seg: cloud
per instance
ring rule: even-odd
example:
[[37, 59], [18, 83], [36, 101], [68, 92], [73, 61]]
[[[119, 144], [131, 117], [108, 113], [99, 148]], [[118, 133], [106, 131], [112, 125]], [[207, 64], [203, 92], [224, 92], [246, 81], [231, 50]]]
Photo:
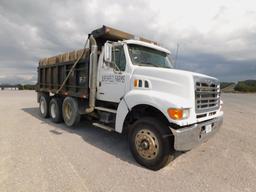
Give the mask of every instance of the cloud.
[[35, 84], [37, 80], [37, 79], [36, 75], [20, 75], [20, 74], [14, 77], [16, 78], [11, 77], [13, 76], [0, 76], [0, 80], [1, 84]]
[[252, 79], [256, 79], [256, 67], [255, 60], [229, 60], [224, 57], [219, 55], [199, 53], [193, 53], [193, 55], [181, 55], [179, 59], [178, 57], [177, 63], [177, 67], [183, 69], [185, 69], [197, 72], [206, 74], [211, 76], [215, 76], [220, 79], [222, 79], [225, 81], [232, 81]]
[[236, 81], [242, 79], [256, 78], [256, 53], [256, 13], [253, 1], [246, 0], [242, 2], [227, 0], [206, 1], [202, 0], [188, 1], [183, 0], [155, 1], [138, 0], [123, 1], [107, 0], [103, 1], [97, 0], [80, 0], [76, 1], [66, 0], [46, 1], [22, 0], [17, 1], [1, 0], [0, 5], [0, 83], [6, 81], [19, 82], [36, 81], [36, 69], [39, 58], [53, 55], [82, 47], [87, 34], [104, 24], [130, 32], [156, 41], [175, 52], [177, 43], [180, 43], [180, 53], [177, 67], [183, 69], [205, 73], [219, 78], [224, 81]]

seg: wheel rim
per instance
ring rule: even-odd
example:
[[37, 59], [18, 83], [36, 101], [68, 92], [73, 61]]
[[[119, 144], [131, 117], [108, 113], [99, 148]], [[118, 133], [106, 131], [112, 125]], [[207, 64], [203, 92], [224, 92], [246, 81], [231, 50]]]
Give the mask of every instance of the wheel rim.
[[148, 160], [152, 160], [153, 159], [158, 155], [159, 151], [159, 143], [157, 138], [155, 134], [151, 131], [147, 129], [142, 129], [137, 133], [135, 137], [135, 141], [136, 149], [139, 155], [143, 158]]
[[64, 112], [67, 119], [71, 119], [72, 113], [72, 108], [70, 104], [71, 103], [66, 103], [64, 106]]
[[52, 102], [50, 110], [51, 112], [51, 116], [52, 118], [56, 118], [56, 105], [57, 104], [53, 103]]
[[46, 109], [46, 102], [43, 100], [41, 100], [40, 105], [40, 110], [42, 114], [44, 114], [46, 110], [45, 107]]

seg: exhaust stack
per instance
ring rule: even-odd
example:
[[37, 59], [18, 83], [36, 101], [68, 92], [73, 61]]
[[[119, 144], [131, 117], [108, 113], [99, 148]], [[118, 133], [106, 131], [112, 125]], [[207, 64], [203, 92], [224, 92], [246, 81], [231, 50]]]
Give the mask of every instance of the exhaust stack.
[[85, 113], [90, 113], [94, 111], [95, 105], [96, 95], [97, 77], [97, 58], [97, 54], [98, 50], [97, 43], [93, 35], [90, 35], [89, 39], [90, 41], [91, 52], [90, 59], [90, 74], [89, 87], [90, 91], [89, 96], [89, 106], [90, 107], [86, 108]]

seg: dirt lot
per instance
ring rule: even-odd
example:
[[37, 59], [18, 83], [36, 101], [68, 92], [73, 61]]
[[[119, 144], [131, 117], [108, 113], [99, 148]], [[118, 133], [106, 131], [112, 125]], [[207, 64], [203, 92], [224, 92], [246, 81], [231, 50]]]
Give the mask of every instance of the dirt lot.
[[103, 130], [92, 127], [87, 121], [82, 121], [76, 130], [69, 129], [63, 124], [54, 124], [49, 120], [41, 119], [38, 114], [35, 91], [0, 91], [0, 192], [8, 191], [12, 192], [22, 191], [26, 192], [47, 191], [130, 191], [193, 191], [197, 192], [214, 191], [252, 191], [256, 191], [256, 98], [256, 94], [242, 94], [238, 95], [230, 94], [223, 95], [225, 116], [224, 124], [220, 131], [206, 143], [186, 153], [178, 154], [175, 160], [162, 170], [155, 172], [146, 169], [137, 164], [132, 157], [129, 151], [126, 138], [115, 133], [109, 133]]

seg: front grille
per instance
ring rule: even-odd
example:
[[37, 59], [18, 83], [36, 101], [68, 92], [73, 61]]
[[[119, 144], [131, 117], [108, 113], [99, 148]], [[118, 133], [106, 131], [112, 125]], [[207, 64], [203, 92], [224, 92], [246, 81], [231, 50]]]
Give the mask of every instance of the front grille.
[[202, 113], [215, 110], [219, 108], [220, 102], [220, 86], [218, 81], [213, 79], [205, 78], [195, 78], [195, 99], [196, 113]]

